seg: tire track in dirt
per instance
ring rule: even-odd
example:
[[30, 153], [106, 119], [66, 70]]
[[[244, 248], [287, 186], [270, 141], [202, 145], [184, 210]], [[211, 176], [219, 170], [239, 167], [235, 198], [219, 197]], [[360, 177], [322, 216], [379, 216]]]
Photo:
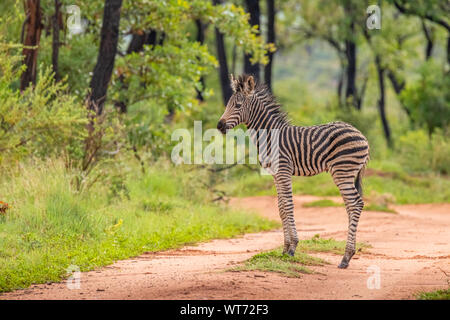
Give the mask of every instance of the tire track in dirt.
[[[372, 245], [367, 253], [358, 253], [352, 260], [348, 269], [343, 270], [336, 268], [342, 256], [329, 253], [311, 254], [329, 261], [330, 265], [311, 267], [317, 273], [304, 275], [299, 278], [287, 278], [274, 273], [262, 272], [234, 272], [226, 271], [257, 253], [281, 246], [283, 239], [282, 230], [248, 234], [233, 239], [215, 240], [176, 250], [144, 254], [134, 258], [117, 262], [109, 266], [81, 274], [81, 288], [69, 290], [65, 282], [39, 285], [34, 285], [29, 288], [0, 295], [0, 299], [413, 299], [417, 292], [448, 288], [450, 283], [450, 203], [394, 206], [398, 214], [364, 211], [359, 223], [357, 238]], [[333, 237], [338, 240], [346, 240], [347, 216], [344, 207], [315, 208], [302, 208], [303, 203], [323, 198], [311, 196], [294, 196], [296, 222], [300, 239], [307, 239], [318, 233], [322, 237]], [[232, 206], [251, 209], [270, 219], [279, 220], [276, 197], [265, 196], [234, 199], [230, 202]], [[366, 271], [371, 265], [380, 268], [381, 284], [380, 289], [367, 289], [367, 280], [370, 275]], [[339, 197], [326, 197], [337, 202], [343, 202]]]

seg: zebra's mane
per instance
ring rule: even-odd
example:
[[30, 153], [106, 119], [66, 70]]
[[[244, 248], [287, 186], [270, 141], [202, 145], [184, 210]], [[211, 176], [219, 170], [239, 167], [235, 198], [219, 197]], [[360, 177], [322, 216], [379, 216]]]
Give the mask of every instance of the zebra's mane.
[[290, 124], [290, 120], [289, 120], [287, 112], [283, 110], [282, 105], [278, 102], [276, 98], [266, 84], [262, 82], [256, 81], [254, 91], [254, 95], [258, 97], [258, 98], [263, 104], [265, 108], [273, 108], [272, 114], [280, 120], [285, 123]]

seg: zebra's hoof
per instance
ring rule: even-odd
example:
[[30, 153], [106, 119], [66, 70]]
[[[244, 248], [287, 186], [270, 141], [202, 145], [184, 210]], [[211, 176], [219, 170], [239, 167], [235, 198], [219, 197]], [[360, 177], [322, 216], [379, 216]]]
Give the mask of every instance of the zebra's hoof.
[[346, 269], [348, 267], [349, 263], [347, 262], [342, 261], [338, 266], [338, 268], [342, 269]]
[[295, 255], [295, 251], [294, 250], [290, 250], [286, 253], [288, 253], [288, 255], [293, 257]]

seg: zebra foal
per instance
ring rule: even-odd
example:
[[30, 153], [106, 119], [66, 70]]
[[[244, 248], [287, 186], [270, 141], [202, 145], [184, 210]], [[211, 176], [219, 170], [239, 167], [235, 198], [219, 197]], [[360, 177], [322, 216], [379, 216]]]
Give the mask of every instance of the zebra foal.
[[[243, 122], [251, 132], [250, 137], [258, 147], [260, 164], [264, 167], [270, 166], [276, 162], [277, 170], [272, 173], [277, 191], [279, 212], [282, 221], [284, 237], [284, 248], [283, 252], [293, 256], [297, 247], [298, 239], [293, 210], [292, 189], [292, 176], [312, 176], [328, 170], [332, 176], [333, 180], [339, 189], [348, 214], [348, 233], [345, 253], [338, 268], [347, 268], [350, 261], [355, 252], [356, 230], [360, 215], [364, 205], [362, 197], [362, 187], [361, 182], [364, 169], [369, 159], [369, 147], [367, 139], [357, 129], [346, 123], [340, 122], [304, 127], [291, 125], [287, 120], [285, 114], [268, 89], [264, 84], [256, 84], [252, 76], [244, 75], [235, 79], [231, 74], [230, 78], [233, 94], [227, 104], [226, 109], [218, 123], [217, 128], [223, 133]], [[274, 130], [278, 133], [276, 137], [277, 153], [270, 151], [274, 148], [273, 141], [270, 137]], [[264, 129], [268, 134], [263, 138], [257, 133]]]

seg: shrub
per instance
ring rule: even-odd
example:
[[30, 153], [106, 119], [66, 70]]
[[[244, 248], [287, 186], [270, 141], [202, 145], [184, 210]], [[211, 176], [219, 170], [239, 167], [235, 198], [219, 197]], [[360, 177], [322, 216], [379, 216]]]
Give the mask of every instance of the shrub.
[[399, 161], [405, 168], [407, 170], [411, 172], [425, 172], [434, 171], [446, 174], [450, 173], [450, 141], [448, 135], [444, 134], [443, 131], [438, 129], [429, 137], [427, 133], [423, 130], [410, 131], [399, 137], [398, 153]]
[[425, 126], [430, 134], [434, 132], [436, 128], [444, 128], [449, 125], [450, 113], [450, 90], [448, 90], [450, 83], [450, 76], [448, 72], [443, 72], [441, 66], [431, 59], [422, 65], [419, 70], [420, 76], [419, 80], [408, 85], [402, 93], [400, 97], [401, 101], [410, 112], [413, 123], [419, 126]]
[[20, 45], [2, 44], [0, 39], [0, 98], [1, 102], [0, 107], [0, 164], [14, 160], [18, 160], [28, 155], [42, 156], [46, 157], [63, 153], [74, 141], [82, 141], [86, 133], [84, 129], [87, 122], [86, 109], [80, 104], [75, 102], [73, 97], [66, 93], [66, 85], [63, 81], [58, 83], [54, 81], [53, 76], [49, 69], [39, 73], [36, 85], [21, 92], [14, 85], [16, 79], [20, 78], [24, 68], [20, 66], [22, 59], [19, 53]]
[[450, 139], [449, 134], [445, 134], [442, 130], [438, 129], [432, 134], [431, 141], [431, 145], [432, 149], [431, 153], [432, 157], [431, 166], [434, 171], [440, 172], [444, 174], [450, 174]]

